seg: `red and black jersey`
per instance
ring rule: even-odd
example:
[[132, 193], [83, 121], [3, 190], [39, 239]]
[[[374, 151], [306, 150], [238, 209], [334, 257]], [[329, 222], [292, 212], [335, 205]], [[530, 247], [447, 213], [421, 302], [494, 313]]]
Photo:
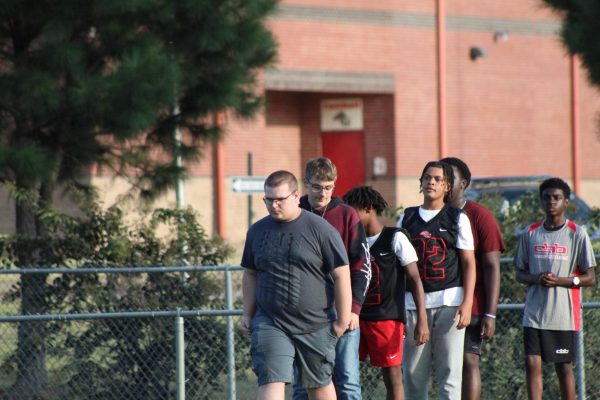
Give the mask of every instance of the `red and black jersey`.
[[410, 237], [403, 228], [384, 227], [380, 235], [370, 248], [371, 267], [372, 275], [371, 280], [360, 315], [361, 319], [370, 321], [391, 320], [397, 320], [405, 322], [405, 306], [404, 302], [406, 287], [405, 271], [393, 249], [393, 239], [395, 234], [400, 231]]
[[402, 225], [410, 234], [410, 238], [419, 259], [417, 264], [425, 292], [433, 292], [449, 288], [462, 286], [462, 274], [456, 246], [459, 228], [458, 223], [462, 210], [445, 205], [436, 216], [426, 223], [419, 214], [419, 207], [412, 207], [405, 209]]

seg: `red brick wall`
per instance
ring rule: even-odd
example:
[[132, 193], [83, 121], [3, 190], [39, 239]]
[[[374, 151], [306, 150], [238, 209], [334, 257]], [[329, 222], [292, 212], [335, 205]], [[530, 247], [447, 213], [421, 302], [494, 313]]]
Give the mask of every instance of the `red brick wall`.
[[[319, 103], [323, 97], [361, 96], [364, 100], [366, 175], [370, 183], [381, 189], [392, 204], [413, 202], [418, 193], [414, 177], [419, 175], [424, 164], [438, 155], [437, 59], [436, 55], [435, 0], [283, 0], [281, 13], [268, 20], [279, 44], [278, 69], [323, 72], [379, 73], [393, 75], [395, 83], [393, 93], [356, 92], [339, 90], [335, 93], [287, 91], [268, 91], [266, 110], [253, 121], [239, 121], [228, 115], [224, 143], [225, 177], [247, 174], [246, 155], [252, 151], [254, 175], [265, 175], [279, 168], [289, 169], [301, 178], [305, 160], [321, 154]], [[558, 175], [570, 180], [572, 175], [571, 158], [569, 61], [557, 35], [559, 19], [538, 0], [446, 0], [446, 88], [448, 153], [469, 162], [475, 176], [545, 174]], [[584, 71], [580, 71], [580, 81], [581, 177], [591, 189], [586, 193], [600, 192], [600, 144], [597, 119], [600, 112], [600, 92], [587, 84]], [[211, 176], [211, 152], [208, 146], [203, 160], [190, 169], [191, 176]], [[387, 158], [389, 176], [372, 179], [372, 165], [375, 155]], [[469, 57], [469, 48], [480, 45], [488, 55], [473, 62]], [[494, 32], [499, 29], [508, 31], [507, 41], [494, 41]], [[228, 210], [228, 223], [235, 224], [237, 210]], [[227, 186], [227, 197], [235, 196]]]
[[[559, 20], [538, 2], [517, 0], [498, 2], [464, 1], [445, 1], [448, 19], [461, 16], [470, 17], [469, 23], [476, 24], [477, 18], [492, 19], [498, 26], [507, 25], [517, 31], [508, 31], [508, 41], [494, 41], [494, 29], [458, 28], [449, 25], [446, 34], [447, 68], [447, 128], [449, 153], [465, 158], [472, 166], [476, 175], [554, 174], [569, 177], [571, 173], [571, 156], [568, 59], [557, 37], [546, 33], [519, 32], [523, 25], [513, 25], [539, 21], [541, 30], [546, 29], [544, 23], [555, 23]], [[389, 23], [353, 23], [349, 20], [331, 21], [308, 17], [274, 19], [271, 23], [280, 44], [280, 68], [316, 70], [393, 72], [396, 77], [396, 85], [394, 119], [396, 162], [392, 164], [397, 176], [409, 177], [418, 174], [424, 162], [437, 156], [437, 125], [435, 32], [433, 26], [412, 27]], [[600, 179], [600, 166], [593, 154], [600, 154], [600, 144], [594, 133], [594, 110], [600, 110], [597, 92], [583, 87], [588, 84], [581, 79], [582, 172], [585, 178]], [[376, 11], [422, 13], [435, 17], [435, 1], [379, 2], [357, 1], [283, 1], [284, 5]], [[489, 55], [474, 62], [468, 57], [470, 46], [482, 46]], [[307, 143], [308, 137], [303, 137], [303, 147], [313, 148], [319, 145]]]

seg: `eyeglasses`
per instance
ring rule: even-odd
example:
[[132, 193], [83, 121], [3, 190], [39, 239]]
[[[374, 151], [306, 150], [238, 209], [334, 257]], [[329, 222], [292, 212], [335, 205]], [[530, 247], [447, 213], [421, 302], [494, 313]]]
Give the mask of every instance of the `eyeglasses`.
[[282, 197], [277, 198], [263, 197], [263, 201], [268, 205], [272, 205], [276, 203], [279, 204], [283, 203], [286, 200], [293, 194], [296, 192], [291, 192], [288, 196]]
[[317, 193], [319, 193], [323, 191], [324, 189], [327, 193], [328, 192], [332, 191], [335, 187], [335, 185], [331, 185], [323, 186], [318, 184], [314, 184], [309, 181], [309, 188], [312, 192]]

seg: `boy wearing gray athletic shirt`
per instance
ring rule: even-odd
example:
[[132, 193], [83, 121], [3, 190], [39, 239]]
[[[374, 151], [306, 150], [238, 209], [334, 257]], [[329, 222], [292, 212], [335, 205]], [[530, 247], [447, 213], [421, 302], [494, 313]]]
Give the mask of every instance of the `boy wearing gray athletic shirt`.
[[528, 393], [530, 399], [541, 399], [543, 390], [542, 379], [542, 361], [554, 363], [559, 382], [562, 399], [575, 399], [575, 381], [572, 367], [575, 333], [580, 330], [581, 310], [580, 286], [593, 286], [595, 282], [595, 273], [593, 268], [596, 264], [590, 240], [585, 230], [566, 218], [565, 213], [568, 205], [571, 191], [567, 183], [558, 178], [550, 178], [541, 183], [539, 191], [542, 207], [545, 213], [545, 220], [529, 225], [520, 238], [515, 255], [516, 277], [517, 281], [528, 285], [523, 320]]

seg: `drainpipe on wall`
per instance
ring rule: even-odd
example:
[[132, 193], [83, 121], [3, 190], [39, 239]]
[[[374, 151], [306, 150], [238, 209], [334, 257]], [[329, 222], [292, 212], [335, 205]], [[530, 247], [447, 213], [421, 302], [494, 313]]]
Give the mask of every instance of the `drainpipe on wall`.
[[[224, 185], [225, 181], [224, 168], [224, 155], [223, 144], [221, 140], [215, 139], [213, 142], [213, 182], [214, 204], [213, 202], [214, 227], [213, 231], [224, 240], [226, 237], [225, 212], [225, 192]], [[225, 117], [223, 112], [220, 112], [214, 115], [214, 123], [221, 128], [225, 125]]]
[[447, 137], [446, 114], [446, 70], [445, 27], [445, 0], [437, 0], [437, 48], [438, 96], [437, 100], [438, 106], [438, 123], [439, 159], [443, 158], [447, 156]]
[[579, 142], [580, 138], [579, 115], [579, 90], [578, 67], [579, 63], [576, 55], [570, 54], [570, 69], [571, 97], [570, 101], [571, 113], [571, 128], [572, 150], [572, 172], [573, 190], [576, 194], [580, 195], [580, 151]]

